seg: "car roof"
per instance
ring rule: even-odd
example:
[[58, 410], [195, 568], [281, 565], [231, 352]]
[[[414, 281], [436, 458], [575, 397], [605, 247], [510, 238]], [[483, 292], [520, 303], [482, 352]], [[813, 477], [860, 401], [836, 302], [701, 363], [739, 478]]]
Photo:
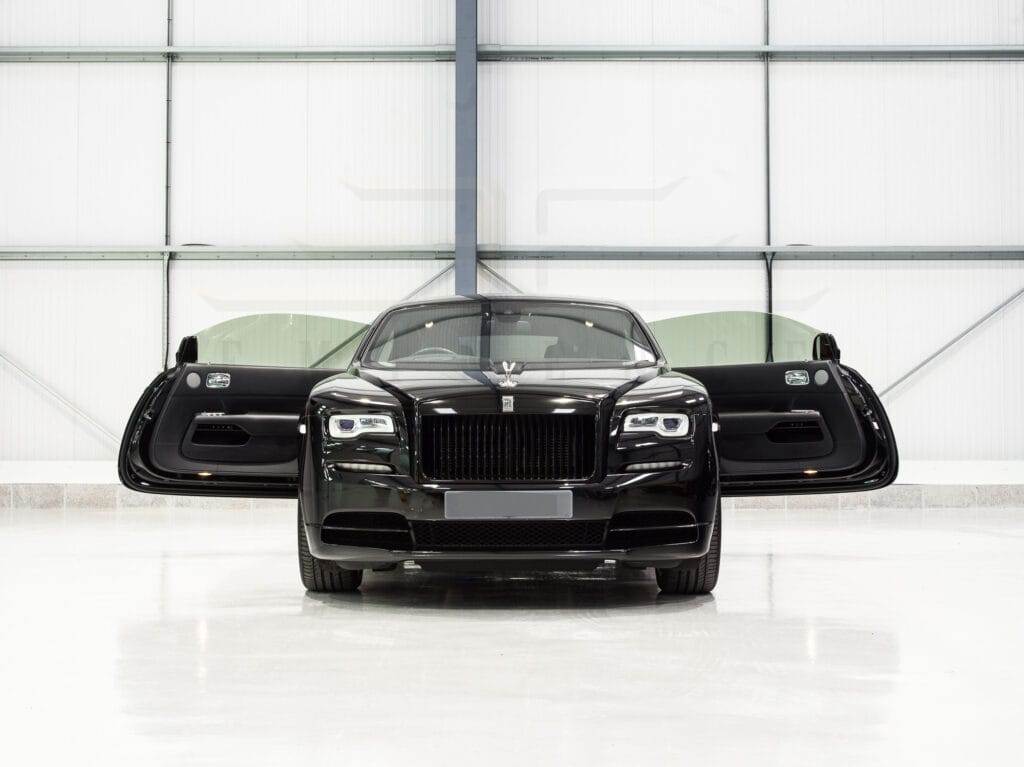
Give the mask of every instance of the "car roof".
[[579, 297], [521, 294], [474, 294], [467, 296], [453, 296], [430, 299], [424, 299], [403, 301], [388, 307], [387, 312], [397, 309], [422, 306], [467, 303], [489, 301], [521, 301], [555, 303], [580, 303], [619, 309], [637, 314], [632, 308], [619, 302], [603, 299]]

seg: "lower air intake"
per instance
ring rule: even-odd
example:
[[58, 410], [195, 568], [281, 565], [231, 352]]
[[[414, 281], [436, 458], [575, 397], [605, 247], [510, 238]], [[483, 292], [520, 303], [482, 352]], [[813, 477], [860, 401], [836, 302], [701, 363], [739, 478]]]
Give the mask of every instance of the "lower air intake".
[[412, 550], [412, 542], [407, 521], [401, 514], [386, 512], [341, 512], [328, 515], [321, 527], [321, 541], [326, 544], [379, 548], [390, 550], [407, 551]]
[[607, 521], [603, 520], [530, 521], [526, 520], [504, 521], [411, 521], [411, 525], [416, 549], [421, 551], [484, 550], [553, 550], [558, 551], [603, 549]]
[[634, 510], [615, 514], [610, 523], [607, 541], [608, 549], [623, 550], [648, 546], [694, 543], [699, 539], [699, 527], [693, 514], [684, 510]]

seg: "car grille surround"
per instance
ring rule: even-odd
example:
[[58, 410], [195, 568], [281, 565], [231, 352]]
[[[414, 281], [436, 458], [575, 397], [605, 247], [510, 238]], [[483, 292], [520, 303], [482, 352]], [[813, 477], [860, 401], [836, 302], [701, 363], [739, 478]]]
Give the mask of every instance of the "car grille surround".
[[595, 472], [596, 414], [496, 413], [428, 415], [421, 417], [420, 466], [423, 475], [431, 480], [459, 482], [528, 482], [581, 481], [591, 479]]

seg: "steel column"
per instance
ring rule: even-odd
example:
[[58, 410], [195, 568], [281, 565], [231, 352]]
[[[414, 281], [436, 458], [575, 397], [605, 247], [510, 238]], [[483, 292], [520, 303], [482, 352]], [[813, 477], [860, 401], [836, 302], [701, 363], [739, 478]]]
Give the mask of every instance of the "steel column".
[[773, 255], [770, 251], [772, 244], [771, 154], [770, 70], [770, 57], [767, 51], [770, 46], [770, 0], [763, 0], [763, 42], [765, 49], [763, 60], [763, 140], [765, 161], [764, 165], [765, 231], [765, 245], [768, 250], [764, 253], [766, 272], [766, 362], [773, 361], [774, 326], [773, 303]]
[[477, 0], [456, 0], [456, 46], [455, 79], [456, 110], [455, 125], [455, 164], [456, 188], [455, 211], [455, 292], [460, 295], [472, 295], [477, 291]]
[[169, 273], [171, 257], [171, 253], [165, 253], [162, 260], [161, 269], [161, 339], [162, 359], [161, 364], [163, 369], [167, 371], [170, 346], [169, 328], [170, 322], [170, 277]]
[[[771, 172], [770, 77], [770, 55], [765, 51], [763, 58], [763, 114], [764, 120], [763, 131], [765, 158], [765, 241], [766, 247], [770, 249], [772, 244]], [[770, 46], [770, 0], [763, 0], [763, 40], [766, 51]]]
[[[171, 155], [172, 139], [172, 71], [174, 56], [169, 54], [166, 61], [165, 88], [165, 125], [164, 164], [165, 168], [164, 191], [164, 245], [169, 248], [171, 244], [171, 169], [172, 159]], [[163, 256], [161, 283], [161, 338], [162, 368], [167, 371], [170, 342], [169, 333], [170, 313], [170, 285], [169, 276], [170, 262], [173, 257], [172, 251], [166, 251]], [[167, 27], [166, 34], [168, 49], [173, 45], [173, 0], [167, 0]]]

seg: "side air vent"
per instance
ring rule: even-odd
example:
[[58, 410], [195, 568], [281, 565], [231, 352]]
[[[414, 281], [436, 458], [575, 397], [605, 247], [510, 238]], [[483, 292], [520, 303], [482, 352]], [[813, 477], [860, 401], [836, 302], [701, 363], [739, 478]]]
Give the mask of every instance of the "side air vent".
[[250, 440], [250, 434], [236, 424], [230, 424], [200, 423], [195, 426], [191, 439], [193, 444], [219, 446], [243, 446]]
[[608, 549], [626, 550], [638, 547], [690, 543], [697, 542], [699, 535], [699, 527], [693, 514], [687, 511], [671, 510], [634, 510], [615, 514], [610, 523], [607, 544]]
[[766, 434], [768, 440], [774, 443], [787, 444], [802, 442], [815, 442], [822, 441], [824, 437], [820, 424], [812, 419], [803, 421], [789, 421], [776, 424]]
[[400, 551], [408, 551], [412, 549], [412, 542], [408, 522], [401, 514], [389, 512], [339, 512], [328, 515], [321, 527], [321, 541], [327, 544], [369, 547]]

